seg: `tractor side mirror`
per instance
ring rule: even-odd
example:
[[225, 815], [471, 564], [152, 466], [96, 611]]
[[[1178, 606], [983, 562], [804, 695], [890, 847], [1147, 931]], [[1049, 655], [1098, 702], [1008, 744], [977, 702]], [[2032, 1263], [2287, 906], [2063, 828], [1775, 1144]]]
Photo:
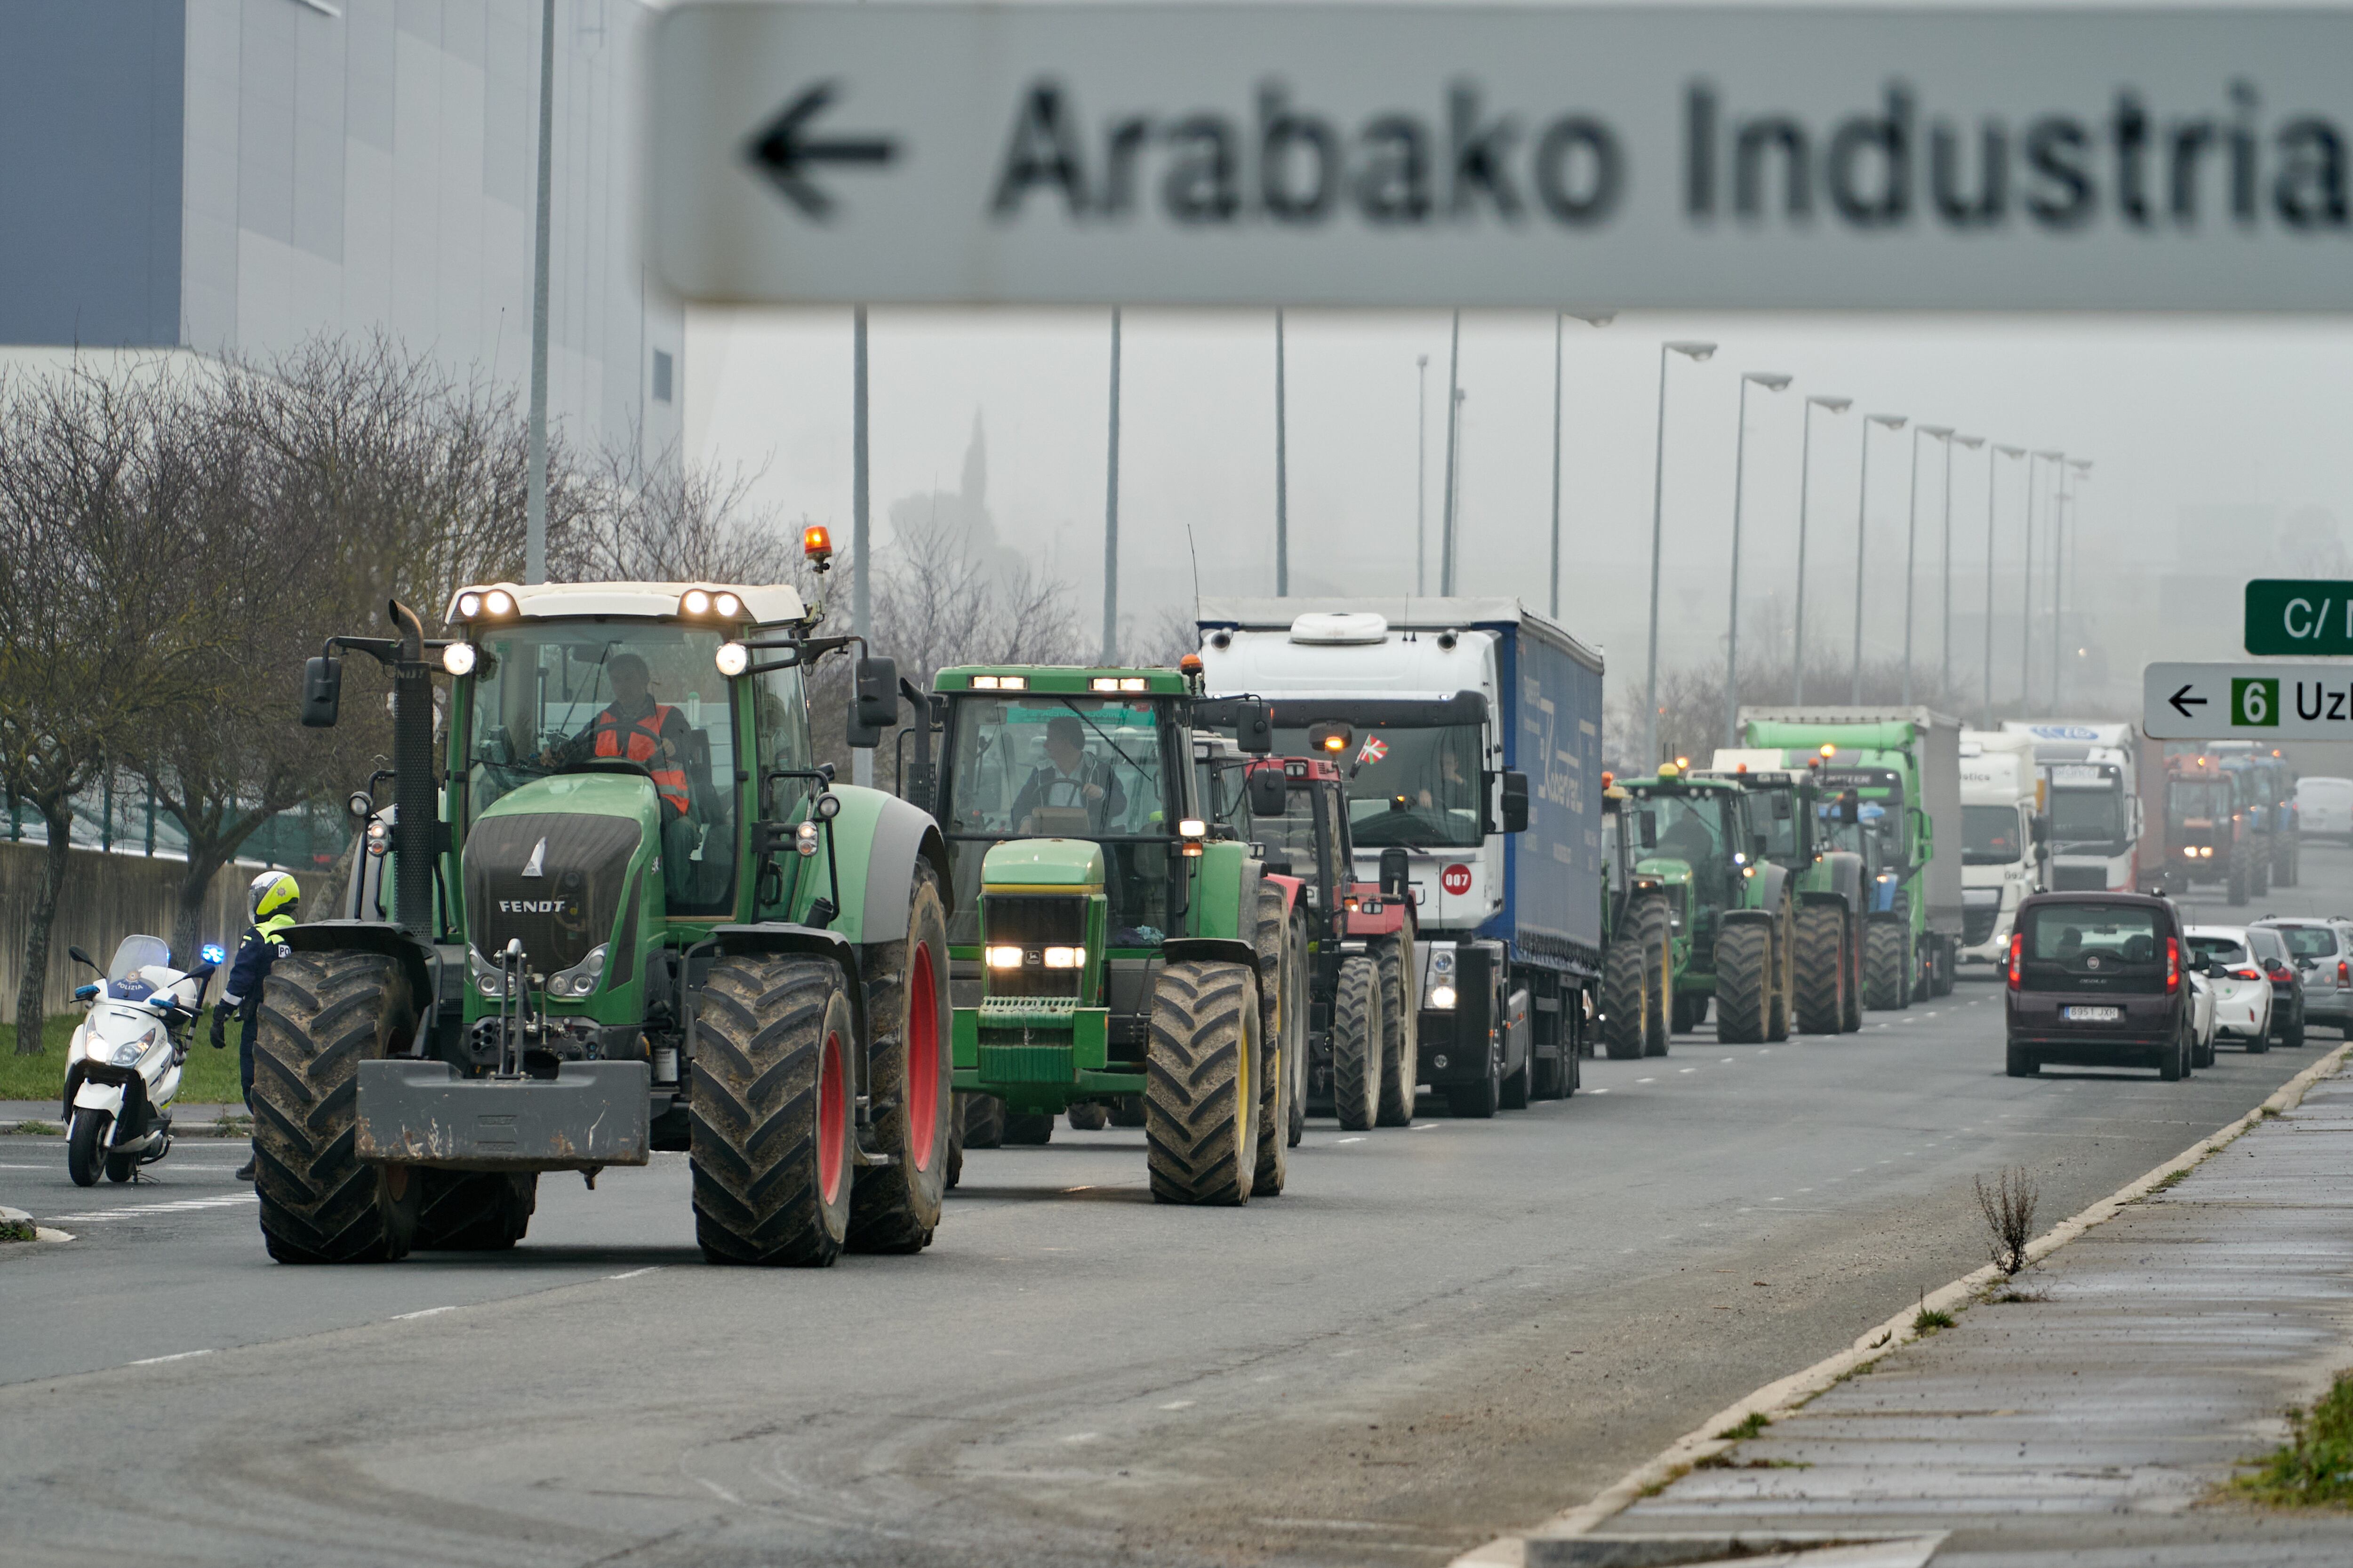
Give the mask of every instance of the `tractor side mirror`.
[[1379, 859], [1379, 885], [1384, 898], [1404, 900], [1409, 896], [1409, 854], [1403, 847], [1391, 847], [1382, 850]]
[[1234, 704], [1235, 742], [1240, 751], [1250, 755], [1266, 755], [1271, 752], [1273, 745], [1273, 730], [1271, 705], [1261, 701], [1240, 701]]
[[1859, 796], [1850, 790], [1840, 796], [1838, 819], [1841, 825], [1851, 826], [1859, 825], [1861, 818]]
[[1287, 782], [1283, 771], [1276, 766], [1252, 770], [1247, 776], [1247, 793], [1249, 806], [1253, 818], [1275, 818], [1284, 815], [1287, 803]]
[[1516, 771], [1504, 771], [1502, 775], [1502, 831], [1507, 834], [1520, 833], [1527, 829], [1530, 813], [1529, 785], [1526, 773]]
[[306, 660], [300, 721], [303, 727], [322, 729], [334, 727], [339, 717], [341, 661], [320, 655]]
[[1771, 809], [1774, 819], [1778, 821], [1788, 821], [1793, 817], [1794, 808], [1791, 797], [1788, 793], [1777, 792], [1771, 795]]
[[1657, 846], [1658, 831], [1655, 811], [1644, 810], [1638, 814], [1638, 835], [1640, 846], [1645, 849], [1653, 848]]
[[868, 656], [858, 660], [853, 676], [854, 690], [847, 729], [847, 744], [855, 749], [872, 749], [880, 745], [882, 731], [897, 721], [899, 703], [898, 675], [894, 659]]

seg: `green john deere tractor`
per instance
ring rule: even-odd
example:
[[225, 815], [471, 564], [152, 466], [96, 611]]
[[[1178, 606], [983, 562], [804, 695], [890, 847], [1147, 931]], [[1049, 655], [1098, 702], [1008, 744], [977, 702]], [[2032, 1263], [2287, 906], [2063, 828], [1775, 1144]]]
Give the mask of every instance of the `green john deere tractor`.
[[1793, 968], [1795, 1026], [1801, 1033], [1826, 1034], [1857, 1031], [1862, 1026], [1864, 935], [1876, 862], [1873, 837], [1858, 832], [1859, 803], [1855, 791], [1829, 789], [1820, 781], [1820, 756], [1768, 750], [1718, 749], [1708, 774], [1740, 784], [1750, 795], [1750, 823], [1766, 837], [1766, 858], [1783, 868], [1791, 879], [1796, 905]]
[[1750, 799], [1741, 785], [1729, 780], [1692, 776], [1674, 763], [1664, 763], [1654, 777], [1616, 781], [1630, 797], [1620, 808], [1633, 811], [1644, 853], [1633, 868], [1637, 877], [1654, 882], [1668, 912], [1670, 968], [1668, 1011], [1671, 1032], [1686, 1033], [1704, 1019], [1712, 1000], [1716, 1012], [1718, 1038], [1728, 1043], [1785, 1039], [1791, 1026], [1796, 890], [1786, 868], [1767, 856], [1770, 837], [1751, 821]]
[[1606, 939], [1599, 1009], [1603, 1047], [1613, 1060], [1667, 1054], [1670, 1039], [1666, 1000], [1672, 988], [1673, 964], [1670, 898], [1659, 875], [1641, 868], [1647, 850], [1655, 844], [1656, 817], [1631, 806], [1632, 796], [1605, 773], [1604, 835], [1609, 852], [1603, 893]]
[[[304, 722], [334, 723], [343, 654], [373, 656], [394, 672], [393, 802], [353, 797], [368, 834], [344, 918], [294, 927], [262, 995], [255, 1113], [261, 1226], [271, 1255], [285, 1262], [383, 1261], [417, 1248], [504, 1248], [524, 1234], [541, 1173], [647, 1164], [657, 1149], [690, 1155], [697, 1239], [713, 1262], [825, 1265], [841, 1250], [919, 1251], [938, 1224], [949, 1152], [946, 911], [952, 889], [947, 847], [928, 816], [877, 791], [837, 786], [813, 758], [803, 679], [810, 664], [856, 640], [814, 637], [815, 614], [791, 587], [636, 583], [514, 585], [467, 587], [451, 596], [447, 640], [427, 640], [415, 613], [394, 605], [394, 637], [335, 637], [306, 671]], [[889, 660], [860, 658], [850, 740], [871, 746], [896, 712], [900, 685]], [[432, 677], [454, 677], [442, 722], [447, 770], [437, 766]]]
[[[955, 982], [954, 1087], [983, 1110], [995, 1101], [1008, 1130], [1028, 1117], [1049, 1126], [1072, 1105], [1140, 1106], [1154, 1197], [1165, 1203], [1234, 1205], [1281, 1191], [1285, 1179], [1293, 1082], [1281, 1041], [1294, 1032], [1281, 1016], [1281, 984], [1262, 974], [1261, 956], [1286, 949], [1282, 900], [1263, 897], [1262, 867], [1249, 844], [1211, 832], [1194, 761], [1194, 727], [1237, 729], [1242, 749], [1263, 754], [1272, 737], [1262, 703], [1202, 700], [1197, 672], [1164, 668], [989, 667], [940, 671], [933, 713], [939, 727], [938, 760], [926, 767], [959, 891], [948, 923]], [[1276, 984], [1271, 1028], [1261, 983]]]

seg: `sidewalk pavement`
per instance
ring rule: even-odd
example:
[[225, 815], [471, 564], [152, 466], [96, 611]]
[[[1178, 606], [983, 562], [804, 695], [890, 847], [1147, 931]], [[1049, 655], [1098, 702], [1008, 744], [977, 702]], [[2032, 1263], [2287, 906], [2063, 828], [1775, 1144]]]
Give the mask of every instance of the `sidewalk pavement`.
[[[2342, 1564], [2353, 1562], [2353, 1514], [2263, 1512], [2218, 1494], [2238, 1463], [2268, 1452], [2285, 1438], [2284, 1407], [2309, 1403], [2353, 1357], [2353, 1072], [2313, 1083], [2301, 1103], [2222, 1147], [2176, 1185], [2122, 1210], [1959, 1314], [1956, 1326], [1906, 1345], [1579, 1539], [1529, 1542], [1527, 1563], [1700, 1561], [1655, 1542], [1611, 1548], [1605, 1540], [1659, 1535], [1862, 1538], [1915, 1535], [1915, 1546], [1866, 1560], [1998, 1568]], [[1789, 1561], [1829, 1562], [1812, 1552]]]
[[[216, 1136], [216, 1126], [223, 1117], [245, 1118], [247, 1113], [243, 1105], [180, 1102], [172, 1108], [174, 1138]], [[24, 1121], [35, 1121], [50, 1128], [58, 1128], [61, 1111], [58, 1102], [53, 1100], [0, 1100], [0, 1136], [16, 1134]]]

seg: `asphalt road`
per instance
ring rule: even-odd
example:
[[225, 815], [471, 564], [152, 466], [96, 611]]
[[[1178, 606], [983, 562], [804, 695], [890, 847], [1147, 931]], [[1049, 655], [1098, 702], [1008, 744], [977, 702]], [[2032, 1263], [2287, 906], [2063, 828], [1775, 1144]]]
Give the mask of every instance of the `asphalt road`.
[[[1147, 1200], [1140, 1133], [1058, 1133], [1046, 1149], [975, 1152], [935, 1247], [917, 1258], [850, 1258], [822, 1273], [711, 1269], [692, 1249], [683, 1157], [582, 1184], [547, 1176], [530, 1240], [507, 1257], [419, 1256], [390, 1268], [298, 1271], [266, 1260], [231, 1148], [190, 1142], [135, 1187], [72, 1189], [58, 1140], [0, 1139], [0, 1198], [77, 1236], [71, 1244], [0, 1247], [0, 1444], [10, 1563], [579, 1564], [1429, 1563], [1586, 1498], [1713, 1411], [1825, 1353], [1985, 1258], [1971, 1177], [2018, 1164], [2039, 1182], [2046, 1222], [2077, 1210], [2247, 1110], [2318, 1051], [2225, 1052], [2188, 1083], [2094, 1071], [2003, 1076], [1998, 988], [1979, 975], [1937, 1004], [1868, 1017], [1862, 1036], [1721, 1047], [1704, 1026], [1659, 1060], [1588, 1063], [1585, 1094], [1481, 1124], [1433, 1116], [1360, 1137], [1312, 1122], [1285, 1195], [1229, 1212], [1159, 1208]], [[2353, 909], [2353, 852], [2311, 847], [2305, 881], [2261, 906], [2282, 912]]]

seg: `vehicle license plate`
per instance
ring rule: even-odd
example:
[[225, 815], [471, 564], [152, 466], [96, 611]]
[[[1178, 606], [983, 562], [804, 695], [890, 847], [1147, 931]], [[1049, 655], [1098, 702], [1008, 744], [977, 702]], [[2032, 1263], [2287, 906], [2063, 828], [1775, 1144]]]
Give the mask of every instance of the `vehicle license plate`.
[[2116, 1006], [2071, 1005], [2063, 1008], [2063, 1017], [2069, 1021], [2091, 1023], [2116, 1023], [2123, 1017], [2123, 1009]]

